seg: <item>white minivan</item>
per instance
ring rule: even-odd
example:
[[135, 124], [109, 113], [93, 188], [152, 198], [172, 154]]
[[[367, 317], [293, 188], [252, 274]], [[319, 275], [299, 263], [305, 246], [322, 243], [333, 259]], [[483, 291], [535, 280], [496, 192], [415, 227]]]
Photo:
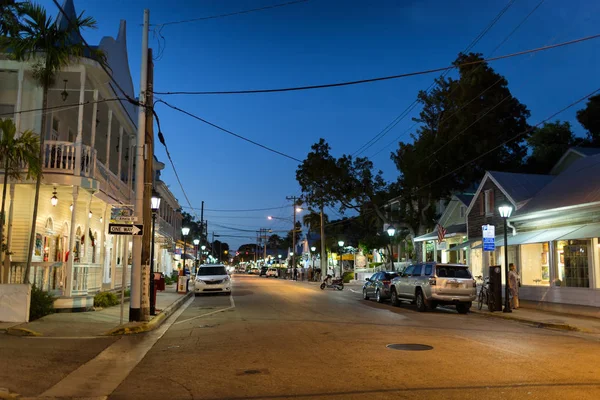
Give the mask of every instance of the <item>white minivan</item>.
[[210, 293], [222, 293], [231, 294], [231, 280], [225, 266], [220, 264], [216, 264], [214, 265], [201, 265], [198, 269], [193, 282], [194, 286], [194, 292], [196, 295]]

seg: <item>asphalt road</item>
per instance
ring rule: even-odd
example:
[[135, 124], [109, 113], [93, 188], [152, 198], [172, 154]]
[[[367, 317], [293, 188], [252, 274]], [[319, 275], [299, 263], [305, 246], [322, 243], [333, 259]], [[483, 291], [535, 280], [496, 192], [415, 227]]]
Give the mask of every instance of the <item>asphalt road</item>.
[[[234, 296], [198, 297], [190, 301], [155, 331], [146, 334], [115, 338], [77, 339], [61, 340], [0, 336], [0, 386], [27, 396], [44, 396], [48, 398], [147, 399], [447, 399], [600, 399], [600, 337], [536, 328], [514, 322], [471, 315], [460, 315], [448, 308], [422, 314], [409, 304], [399, 307], [362, 300], [359, 287], [348, 287], [343, 291], [321, 290], [314, 284], [246, 276], [234, 276]], [[420, 344], [432, 347], [429, 351], [392, 350], [385, 347], [389, 344]]]
[[[177, 319], [112, 394], [109, 399], [391, 399], [416, 398], [439, 399], [600, 399], [600, 341], [595, 337], [537, 328], [513, 322], [472, 315], [459, 315], [449, 309], [420, 314], [410, 304], [399, 307], [362, 300], [358, 286], [341, 292], [332, 290], [321, 291], [315, 285], [247, 276], [235, 276], [233, 300], [226, 296], [198, 297]], [[425, 351], [401, 351], [387, 349], [386, 344], [426, 344], [433, 349]]]

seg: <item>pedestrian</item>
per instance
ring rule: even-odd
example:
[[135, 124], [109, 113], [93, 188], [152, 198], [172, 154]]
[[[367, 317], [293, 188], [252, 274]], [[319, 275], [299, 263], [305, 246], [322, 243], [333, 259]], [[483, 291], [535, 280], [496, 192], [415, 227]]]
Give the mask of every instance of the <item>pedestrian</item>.
[[298, 268], [296, 268], [298, 267], [294, 268], [293, 275], [293, 280], [296, 281], [297, 281], [298, 272]]
[[511, 309], [519, 309], [519, 293], [518, 295], [519, 287], [519, 277], [516, 270], [514, 263], [509, 263], [509, 280], [508, 278], [509, 285], [509, 290], [511, 297]]

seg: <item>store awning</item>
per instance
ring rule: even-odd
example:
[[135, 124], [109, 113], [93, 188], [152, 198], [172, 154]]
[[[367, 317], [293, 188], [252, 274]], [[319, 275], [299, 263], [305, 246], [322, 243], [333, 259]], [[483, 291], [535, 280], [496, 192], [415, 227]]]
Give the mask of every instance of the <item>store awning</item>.
[[[525, 244], [540, 243], [552, 241], [557, 240], [561, 237], [567, 235], [576, 230], [582, 226], [572, 226], [570, 227], [553, 228], [540, 231], [536, 231], [539, 233], [531, 237], [527, 240], [523, 241], [518, 244]], [[529, 233], [535, 233], [535, 231]]]
[[478, 241], [481, 241], [481, 239], [472, 239], [474, 240], [469, 240], [464, 242], [451, 245], [446, 251], [457, 251], [464, 248], [470, 248], [470, 246], [474, 243]]
[[[509, 234], [508, 239], [508, 246], [526, 244], [541, 243], [559, 240], [586, 239], [596, 237], [600, 237], [600, 224], [589, 224], [587, 225], [577, 225], [566, 227], [562, 227], [525, 232], [518, 233], [517, 235], [513, 236]], [[500, 247], [504, 246], [503, 236], [497, 236], [495, 240], [496, 247]], [[473, 248], [477, 249], [483, 247], [479, 245]]]
[[[454, 224], [456, 225], [451, 225], [446, 228], [445, 238], [450, 238], [461, 235], [466, 237], [466, 224]], [[438, 239], [438, 234], [436, 230], [415, 238], [414, 241], [417, 242], [436, 240]]]
[[600, 224], [590, 224], [584, 225], [579, 227], [575, 230], [565, 235], [560, 237], [559, 240], [587, 239], [596, 237], [600, 237]]

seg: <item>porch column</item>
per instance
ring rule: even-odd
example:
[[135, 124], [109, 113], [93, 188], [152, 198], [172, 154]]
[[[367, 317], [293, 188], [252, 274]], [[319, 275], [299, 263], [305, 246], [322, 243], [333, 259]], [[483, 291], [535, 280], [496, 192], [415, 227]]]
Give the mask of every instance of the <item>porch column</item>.
[[95, 148], [95, 143], [97, 126], [97, 122], [98, 94], [98, 90], [93, 90], [93, 100], [94, 100], [92, 113], [91, 136], [91, 143], [90, 148], [91, 146], [90, 163], [89, 167], [90, 169], [90, 176], [93, 176], [95, 164], [97, 156], [97, 152]]
[[121, 241], [122, 241], [122, 262], [121, 262], [123, 269], [122, 277], [118, 277], [121, 279], [123, 286], [121, 286], [127, 288], [127, 277], [131, 275], [130, 274], [128, 270], [129, 246], [129, 236], [125, 236]]
[[120, 180], [121, 178], [122, 159], [123, 147], [123, 128], [121, 125], [119, 128], [119, 133], [118, 158], [117, 176]]
[[90, 264], [92, 260], [89, 251], [94, 251], [90, 245], [90, 241], [89, 232], [91, 219], [89, 217], [89, 213], [91, 210], [91, 205], [93, 198], [93, 193], [90, 192], [90, 197], [85, 210], [84, 221], [85, 221], [84, 226], [84, 230], [83, 234], [85, 238], [83, 245], [83, 251], [85, 255], [85, 261], [82, 257], [82, 261], [86, 263], [86, 264]]
[[21, 115], [20, 111], [22, 110], [22, 94], [23, 90], [24, 68], [22, 64], [18, 71], [18, 81], [17, 98], [15, 108], [16, 113], [15, 118], [15, 122], [16, 132], [18, 136], [21, 131]]
[[107, 137], [106, 152], [106, 156], [105, 165], [107, 169], [110, 169], [110, 151], [111, 137], [112, 119], [113, 111], [110, 109], [108, 111], [108, 120]]
[[69, 246], [67, 250], [68, 254], [68, 258], [66, 267], [65, 282], [65, 286], [63, 292], [65, 297], [70, 297], [72, 293], [73, 281], [73, 266], [74, 256], [73, 252], [75, 243], [76, 225], [77, 201], [79, 193], [79, 186], [73, 186], [73, 208], [71, 218], [70, 230], [69, 239]]
[[111, 271], [110, 288], [114, 290], [116, 281], [121, 278], [116, 276], [116, 271], [117, 261], [119, 246], [119, 236], [111, 235], [111, 256], [110, 265]]
[[[559, 276], [558, 266], [557, 253], [556, 241], [550, 241], [549, 244], [549, 258], [548, 262], [549, 266], [549, 271], [550, 287], [555, 286], [554, 283]], [[522, 259], [518, 269], [522, 270]], [[564, 285], [563, 281], [560, 285]]]
[[426, 241], [422, 241], [422, 258], [421, 262], [426, 262], [427, 260], [427, 243]]
[[433, 261], [437, 262], [438, 260], [438, 251], [437, 246], [438, 248], [438, 242], [439, 241], [435, 240], [433, 242]]
[[85, 100], [85, 88], [86, 72], [85, 67], [82, 66], [80, 76], [80, 87], [79, 98], [78, 117], [77, 134], [75, 142], [75, 175], [80, 177], [82, 170], [81, 172], [82, 162], [82, 142], [83, 126], [84, 106], [83, 104]]
[[[12, 238], [13, 217], [15, 190], [15, 184], [10, 184], [9, 194], [10, 192], [8, 212], [7, 227], [6, 245], [8, 249], [10, 249]], [[0, 282], [5, 283], [9, 283], [10, 261], [10, 257], [5, 257], [3, 253], [0, 257], [4, 257], [2, 265], [1, 264]]]
[[106, 244], [107, 238], [106, 229], [107, 221], [106, 223], [107, 218], [107, 214], [108, 204], [105, 204], [102, 216], [101, 246], [100, 260], [99, 261], [102, 266], [103, 272], [103, 283], [107, 283], [109, 282], [108, 278], [110, 269], [110, 263], [107, 264], [106, 259], [107, 248]]

